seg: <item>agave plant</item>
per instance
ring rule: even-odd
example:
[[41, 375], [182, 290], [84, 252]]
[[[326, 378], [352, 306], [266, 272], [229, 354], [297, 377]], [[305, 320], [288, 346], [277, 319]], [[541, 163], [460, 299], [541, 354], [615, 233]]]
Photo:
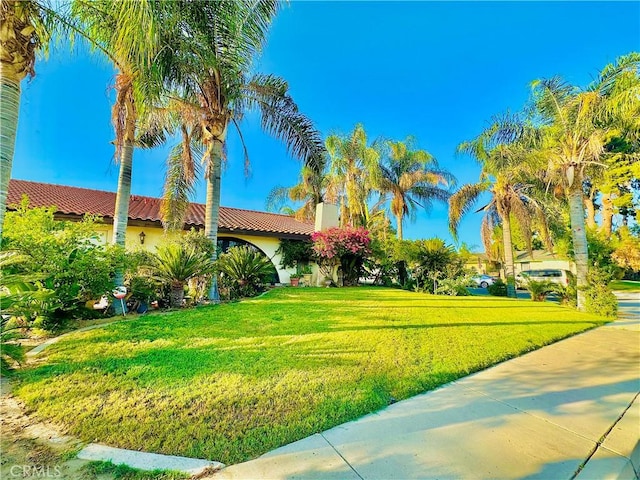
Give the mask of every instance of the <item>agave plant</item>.
[[224, 282], [228, 284], [230, 288], [232, 297], [245, 297], [255, 295], [259, 290], [260, 286], [266, 279], [272, 275], [274, 271], [274, 267], [270, 260], [265, 255], [258, 251], [247, 246], [231, 247], [225, 254], [221, 255], [217, 263], [217, 267], [219, 271], [223, 276]]
[[166, 284], [169, 284], [171, 290], [170, 297], [170, 307], [181, 307], [184, 299], [184, 287], [191, 278], [209, 273], [213, 270], [213, 265], [209, 257], [206, 253], [184, 245], [170, 243], [159, 247], [157, 253], [152, 257], [151, 266], [154, 277]]

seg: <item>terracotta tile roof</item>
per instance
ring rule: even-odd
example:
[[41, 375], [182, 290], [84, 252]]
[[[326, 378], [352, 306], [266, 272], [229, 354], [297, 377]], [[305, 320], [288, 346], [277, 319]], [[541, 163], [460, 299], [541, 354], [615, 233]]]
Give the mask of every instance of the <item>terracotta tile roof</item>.
[[[81, 215], [86, 213], [113, 218], [116, 193], [112, 192], [12, 179], [10, 181], [7, 200], [8, 207], [20, 202], [23, 195], [27, 195], [31, 206], [38, 207], [54, 205], [58, 213]], [[219, 230], [257, 232], [268, 234], [301, 235], [311, 235], [314, 230], [314, 224], [297, 221], [292, 217], [285, 215], [226, 207], [221, 206], [219, 216]], [[152, 197], [131, 195], [129, 211], [129, 219], [134, 220], [159, 222], [161, 199]], [[203, 226], [205, 209], [203, 204], [191, 203], [185, 220], [188, 225]]]

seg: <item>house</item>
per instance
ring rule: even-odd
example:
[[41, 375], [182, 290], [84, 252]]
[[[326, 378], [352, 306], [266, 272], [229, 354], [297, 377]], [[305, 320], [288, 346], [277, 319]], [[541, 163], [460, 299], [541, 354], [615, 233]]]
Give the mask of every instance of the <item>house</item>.
[[543, 250], [534, 250], [530, 253], [526, 251], [522, 252], [515, 252], [514, 257], [514, 265], [516, 274], [524, 271], [546, 269], [557, 269], [569, 271], [576, 273], [575, 263], [569, 259], [560, 255]]
[[[531, 253], [527, 251], [518, 251], [514, 252], [514, 270], [516, 275], [524, 271], [546, 269], [558, 269], [570, 271], [575, 274], [576, 271], [574, 262], [557, 254], [548, 252], [544, 250], [533, 250]], [[501, 261], [493, 261], [484, 253], [472, 253], [465, 263], [465, 267], [481, 273], [504, 277], [503, 267]]]
[[[283, 269], [280, 265], [280, 255], [276, 253], [282, 239], [309, 240], [315, 228], [313, 223], [299, 221], [290, 216], [272, 213], [225, 207], [221, 206], [219, 214], [218, 245], [224, 250], [236, 245], [249, 244], [260, 250], [270, 259], [277, 271], [279, 282], [288, 283], [294, 270]], [[99, 228], [100, 241], [105, 244], [111, 243], [113, 235], [113, 219], [116, 193], [106, 191], [11, 179], [9, 185], [7, 203], [7, 210], [15, 209], [15, 205], [20, 203], [24, 194], [28, 196], [30, 206], [37, 207], [56, 206], [55, 219], [76, 221], [81, 219], [86, 213], [102, 217], [103, 224]], [[126, 247], [140, 247], [153, 251], [162, 241], [164, 232], [160, 217], [161, 199], [152, 197], [131, 195], [126, 236]], [[192, 203], [189, 207], [184, 229], [203, 229], [205, 208], [203, 204]]]

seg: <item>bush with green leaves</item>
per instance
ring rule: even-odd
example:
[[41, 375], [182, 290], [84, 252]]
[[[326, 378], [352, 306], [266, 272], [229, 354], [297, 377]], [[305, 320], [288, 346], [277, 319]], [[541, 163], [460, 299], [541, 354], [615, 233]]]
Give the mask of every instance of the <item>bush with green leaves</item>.
[[3, 235], [3, 249], [14, 250], [28, 256], [20, 266], [20, 273], [37, 276], [40, 287], [54, 293], [41, 303], [41, 311], [36, 316], [45, 317], [46, 329], [54, 329], [61, 325], [66, 318], [83, 317], [86, 302], [111, 292], [113, 285], [113, 276], [116, 269], [124, 264], [124, 250], [119, 247], [110, 245], [106, 246], [100, 245], [96, 231], [98, 219], [90, 216], [79, 222], [57, 221], [54, 217], [55, 207], [30, 208], [26, 196], [15, 211], [7, 212]]
[[545, 301], [546, 297], [549, 293], [557, 291], [557, 286], [554, 282], [548, 281], [536, 281], [529, 278], [524, 284], [525, 288], [529, 291], [530, 295], [532, 301], [536, 302], [540, 302]]
[[495, 296], [500, 296], [507, 297], [507, 285], [502, 279], [498, 279], [492, 284], [487, 286], [487, 290], [490, 295]]
[[585, 290], [586, 310], [591, 313], [604, 316], [613, 317], [617, 317], [618, 306], [618, 302], [616, 297], [608, 286], [613, 278], [611, 270], [606, 268], [602, 269], [597, 267], [591, 267], [588, 274], [588, 286]]
[[276, 253], [281, 255], [281, 259], [280, 263], [283, 268], [293, 268], [299, 265], [308, 263], [314, 257], [313, 247], [313, 243], [305, 240], [282, 239]]
[[154, 278], [169, 288], [169, 303], [171, 307], [177, 308], [183, 306], [184, 294], [184, 289], [188, 281], [195, 277], [210, 274], [214, 269], [209, 255], [205, 252], [194, 247], [176, 242], [171, 242], [159, 246], [156, 253], [150, 256], [150, 270]]
[[446, 278], [439, 283], [436, 290], [436, 294], [442, 294], [452, 296], [469, 296], [470, 293], [467, 287], [471, 278], [470, 275], [462, 275], [455, 278]]
[[274, 273], [275, 268], [269, 259], [261, 252], [248, 246], [238, 246], [230, 248], [226, 253], [221, 255], [216, 264], [217, 269], [220, 275], [220, 279], [221, 291], [225, 290], [227, 298], [231, 299], [254, 296], [263, 290], [263, 285]]
[[448, 245], [442, 240], [438, 238], [414, 241], [413, 249], [410, 250], [409, 264], [412, 268], [412, 275], [416, 283], [418, 289], [432, 293], [436, 293], [439, 284], [445, 280], [456, 280], [464, 275], [464, 265], [460, 257], [452, 246]]

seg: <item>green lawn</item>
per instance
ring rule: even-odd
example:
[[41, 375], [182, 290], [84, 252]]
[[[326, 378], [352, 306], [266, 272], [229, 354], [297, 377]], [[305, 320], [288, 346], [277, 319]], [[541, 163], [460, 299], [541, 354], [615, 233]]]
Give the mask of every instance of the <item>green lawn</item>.
[[640, 282], [638, 281], [615, 280], [610, 283], [610, 288], [615, 291], [625, 291], [634, 292], [632, 291], [640, 292]]
[[491, 297], [444, 297], [373, 287], [347, 289], [291, 288], [275, 290], [260, 298], [243, 302], [141, 317], [96, 330], [76, 334], [49, 347], [44, 362], [20, 373], [16, 393], [36, 415], [67, 426], [70, 433], [88, 441], [95, 441], [119, 447], [213, 459], [229, 464], [240, 462], [276, 447], [387, 406], [392, 400], [406, 398], [540, 346], [600, 324], [606, 320], [553, 304]]

